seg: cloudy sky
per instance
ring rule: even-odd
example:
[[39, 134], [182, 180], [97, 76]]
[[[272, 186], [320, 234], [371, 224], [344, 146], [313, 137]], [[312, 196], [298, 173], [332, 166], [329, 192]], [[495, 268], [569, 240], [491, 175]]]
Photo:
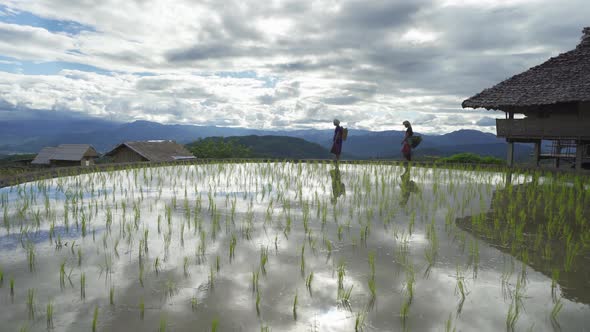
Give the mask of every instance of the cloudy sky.
[[590, 25], [590, 2], [583, 0], [393, 0], [384, 1], [292, 0], [239, 1], [229, 0], [113, 0], [91, 1], [54, 0], [3, 0], [0, 6], [0, 112], [3, 118], [46, 110], [102, 117], [120, 121], [147, 120], [161, 122], [273, 129], [330, 128], [331, 118], [338, 117], [347, 127], [375, 130], [402, 129], [400, 123], [405, 119], [412, 121], [416, 130], [427, 133], [443, 133], [466, 128], [495, 132], [493, 117], [501, 117], [501, 112], [462, 110], [460, 104], [466, 98], [551, 57], [574, 48], [580, 40], [582, 27]]

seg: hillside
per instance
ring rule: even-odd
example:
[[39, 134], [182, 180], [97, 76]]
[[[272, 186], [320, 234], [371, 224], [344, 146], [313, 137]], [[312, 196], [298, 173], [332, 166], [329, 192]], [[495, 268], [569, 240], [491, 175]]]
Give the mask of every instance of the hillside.
[[[222, 140], [225, 142], [233, 142], [234, 144], [241, 145], [249, 149], [250, 153], [249, 157], [258, 158], [297, 159], [324, 159], [333, 157], [328, 150], [318, 144], [309, 142], [300, 138], [281, 136], [266, 135], [262, 136], [252, 135], [247, 136], [211, 137], [203, 139], [199, 142], [216, 141]], [[343, 158], [352, 159], [356, 157], [349, 155], [343, 155]], [[191, 142], [186, 146], [191, 150]]]
[[[184, 144], [207, 137], [270, 136], [276, 137], [281, 136], [293, 137], [317, 144], [327, 150], [331, 147], [333, 130], [328, 123], [326, 130], [265, 130], [208, 126], [182, 125], [167, 125], [146, 121], [137, 121], [129, 123], [120, 123], [99, 119], [90, 119], [51, 118], [44, 122], [36, 119], [0, 122], [0, 154], [27, 153], [35, 153], [47, 146], [54, 146], [65, 143], [84, 143], [93, 145], [97, 150], [103, 153], [108, 151], [118, 144], [124, 141], [162, 139], [174, 140]], [[449, 156], [456, 153], [469, 152], [503, 158], [506, 154], [506, 143], [492, 134], [473, 130], [461, 130], [441, 135], [422, 135], [424, 139], [420, 146], [415, 152], [415, 156]], [[404, 136], [404, 131], [387, 131], [373, 132], [362, 130], [350, 129], [348, 139], [344, 145], [342, 157], [367, 159], [374, 158], [400, 158], [400, 143]], [[528, 158], [532, 151], [532, 146], [517, 146], [515, 160], [523, 160]], [[261, 148], [271, 143], [262, 141], [255, 144]], [[275, 153], [281, 150], [280, 145], [271, 149]], [[318, 151], [313, 158], [320, 155]], [[250, 138], [253, 145], [254, 138]], [[293, 155], [297, 152], [288, 152]]]

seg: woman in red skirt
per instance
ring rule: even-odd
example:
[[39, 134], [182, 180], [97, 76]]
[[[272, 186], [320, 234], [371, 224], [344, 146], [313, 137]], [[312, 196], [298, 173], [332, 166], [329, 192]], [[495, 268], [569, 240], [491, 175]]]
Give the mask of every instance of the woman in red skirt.
[[335, 159], [337, 163], [339, 161], [342, 149], [342, 141], [343, 129], [340, 125], [340, 121], [338, 119], [334, 119], [333, 122], [334, 126], [336, 126], [334, 133], [333, 140], [333, 144], [331, 149], [331, 153], [335, 155]]
[[406, 132], [404, 138], [402, 142], [402, 150], [401, 150], [404, 157], [407, 161], [411, 161], [411, 146], [409, 141], [410, 139], [413, 135], [413, 131], [410, 122], [406, 120], [406, 121], [403, 122], [403, 124], [406, 128]]

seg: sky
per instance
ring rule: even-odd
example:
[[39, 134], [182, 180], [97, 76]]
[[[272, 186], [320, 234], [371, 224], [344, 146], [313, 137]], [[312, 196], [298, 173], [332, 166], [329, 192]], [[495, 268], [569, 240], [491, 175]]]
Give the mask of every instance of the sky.
[[346, 127], [371, 130], [403, 130], [402, 120], [411, 120], [415, 131], [440, 134], [462, 129], [474, 129], [495, 133], [495, 118], [504, 116], [503, 112], [460, 108], [463, 100], [533, 66], [574, 48], [580, 41], [582, 28], [590, 25], [590, 2], [583, 0], [395, 0], [382, 1], [292, 0], [239, 1], [229, 0], [126, 0], [79, 1], [63, 0], [3, 0], [0, 6], [0, 111], [3, 119], [55, 113], [97, 117], [124, 122], [144, 120], [166, 123], [273, 129], [332, 129], [332, 118], [338, 118]]

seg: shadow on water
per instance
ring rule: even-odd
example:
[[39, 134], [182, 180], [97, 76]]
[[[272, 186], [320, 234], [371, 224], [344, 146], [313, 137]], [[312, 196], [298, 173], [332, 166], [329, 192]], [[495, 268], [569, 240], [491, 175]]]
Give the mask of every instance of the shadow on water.
[[[80, 238], [82, 235], [82, 231], [73, 227], [57, 226], [53, 228], [53, 234], [50, 234], [52, 230], [37, 230], [24, 233], [13, 233], [0, 236], [0, 251], [8, 250], [12, 250], [20, 246], [25, 247], [27, 243], [31, 243], [38, 244], [46, 242], [53, 238], [54, 239], [60, 238], [62, 241], [67, 240]], [[102, 231], [103, 227], [99, 229], [95, 229], [96, 234]], [[67, 245], [65, 241], [63, 245]]]
[[468, 216], [456, 219], [457, 226], [483, 240], [493, 247], [518, 259], [557, 282], [560, 286], [563, 297], [576, 302], [590, 304], [590, 227], [587, 222], [590, 218], [590, 211], [587, 207], [590, 196], [589, 192], [579, 185], [549, 184], [540, 184], [536, 178], [530, 183], [513, 185], [508, 180], [505, 188], [498, 189], [494, 192], [489, 211], [478, 215]]

